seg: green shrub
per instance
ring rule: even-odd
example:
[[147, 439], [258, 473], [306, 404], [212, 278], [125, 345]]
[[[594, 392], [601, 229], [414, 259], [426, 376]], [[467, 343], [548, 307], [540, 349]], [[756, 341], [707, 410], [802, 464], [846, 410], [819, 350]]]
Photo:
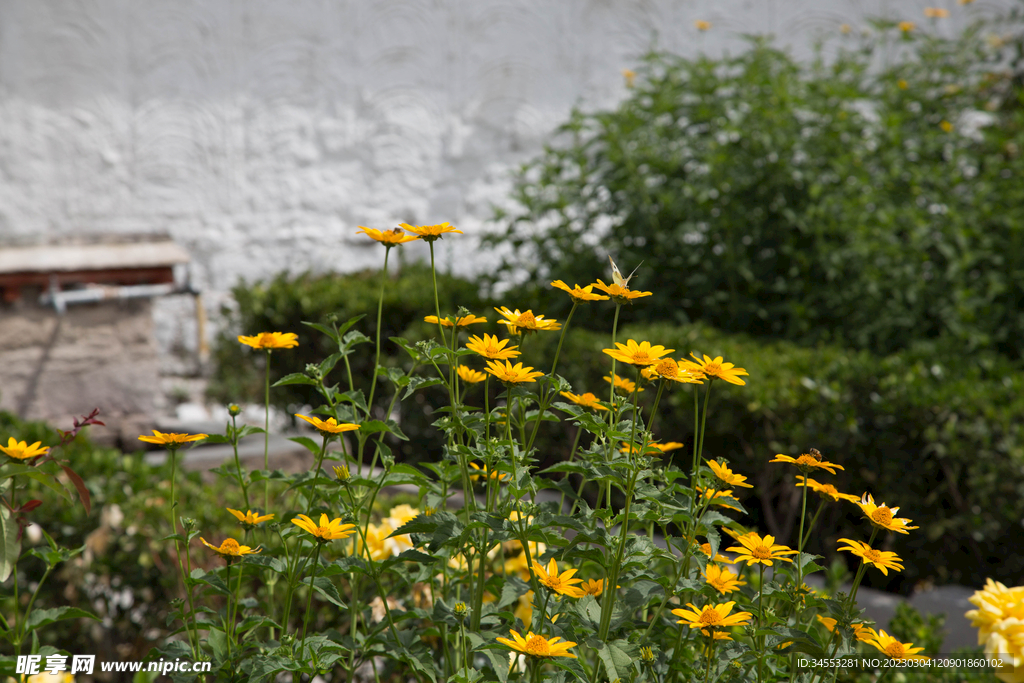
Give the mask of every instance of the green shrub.
[[[654, 292], [649, 304], [632, 312], [637, 320], [701, 321], [721, 329], [812, 344], [823, 341], [885, 354], [909, 347], [917, 340], [949, 338], [964, 350], [992, 349], [1017, 360], [1024, 350], [1024, 189], [1024, 103], [1021, 73], [1006, 71], [1007, 63], [1019, 68], [1024, 34], [994, 39], [976, 25], [954, 40], [917, 31], [902, 34], [892, 23], [877, 22], [860, 44], [850, 35], [834, 59], [803, 63], [759, 40], [736, 57], [688, 59], [661, 53], [649, 55], [639, 69], [634, 90], [616, 109], [592, 112], [574, 111], [543, 155], [523, 167], [515, 180], [514, 207], [497, 215], [502, 228], [488, 242], [510, 254], [496, 280], [522, 273], [526, 282], [541, 287], [554, 278], [585, 284], [609, 270], [606, 255], [611, 253], [625, 274], [641, 263], [633, 287]], [[554, 316], [565, 310], [565, 301], [538, 293], [538, 301]], [[1000, 33], [1021, 28], [1020, 10], [998, 23]]]

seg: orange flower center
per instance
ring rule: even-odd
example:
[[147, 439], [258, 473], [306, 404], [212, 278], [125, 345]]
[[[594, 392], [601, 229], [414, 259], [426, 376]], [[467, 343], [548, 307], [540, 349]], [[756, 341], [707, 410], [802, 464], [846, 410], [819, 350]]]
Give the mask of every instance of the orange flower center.
[[878, 508], [872, 513], [871, 518], [872, 520], [881, 526], [888, 526], [891, 524], [893, 519], [891, 510], [887, 507], [883, 506]]
[[524, 313], [517, 318], [515, 322], [515, 326], [518, 327], [531, 328], [536, 326], [536, 318], [530, 311]]
[[881, 555], [879, 551], [874, 549], [868, 549], [864, 554], [865, 559], [873, 562], [877, 562], [881, 560]]
[[699, 622], [704, 626], [712, 627], [721, 623], [722, 619], [718, 612], [713, 607], [706, 607], [700, 615]]
[[885, 647], [885, 651], [888, 656], [894, 659], [903, 659], [905, 656], [905, 651], [902, 643], [894, 642]]
[[706, 364], [703, 368], [703, 372], [707, 375], [712, 376], [716, 376], [720, 374], [722, 369], [720, 363], [711, 362]]
[[762, 560], [771, 558], [771, 549], [763, 545], [761, 545], [756, 547], [751, 550], [751, 554], [755, 557]]
[[543, 636], [537, 635], [532, 635], [527, 639], [525, 648], [527, 653], [536, 656], [548, 656], [550, 653], [550, 647], [548, 642]]
[[238, 554], [240, 547], [238, 542], [233, 539], [226, 539], [222, 544], [220, 551], [227, 554]]
[[829, 484], [821, 485], [821, 491], [828, 494], [833, 495], [839, 494], [837, 490], [833, 485]]
[[638, 350], [633, 353], [633, 360], [635, 364], [650, 364], [652, 360], [647, 352], [640, 350]]
[[330, 536], [331, 532], [330, 527], [318, 526], [314, 535], [321, 538], [326, 538]]
[[672, 377], [676, 375], [678, 370], [678, 366], [674, 360], [668, 359], [663, 359], [656, 364], [655, 368], [655, 372], [660, 375], [668, 377]]
[[802, 454], [796, 461], [797, 464], [803, 466], [811, 466], [816, 465], [819, 461], [807, 454]]

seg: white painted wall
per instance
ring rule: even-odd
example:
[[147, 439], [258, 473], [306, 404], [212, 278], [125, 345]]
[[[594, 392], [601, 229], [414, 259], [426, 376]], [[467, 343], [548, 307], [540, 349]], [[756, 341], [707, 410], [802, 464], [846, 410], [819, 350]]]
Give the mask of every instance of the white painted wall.
[[[52, 238], [75, 233], [167, 232], [193, 255], [192, 280], [203, 291], [212, 314], [238, 278], [265, 278], [281, 270], [352, 270], [380, 263], [382, 250], [355, 233], [358, 224], [387, 229], [402, 221], [416, 223], [452, 222], [469, 234], [440, 242], [442, 265], [464, 272], [481, 263], [469, 257], [495, 203], [506, 197], [510, 168], [538, 153], [546, 136], [575, 105], [592, 108], [612, 105], [626, 93], [621, 72], [653, 45], [685, 54], [743, 50], [740, 34], [773, 32], [799, 55], [807, 55], [816, 34], [835, 35], [843, 22], [862, 29], [864, 16], [882, 14], [926, 24], [924, 6], [947, 7], [954, 18], [937, 22], [933, 29], [949, 33], [969, 17], [989, 14], [1013, 0], [980, 0], [964, 8], [952, 0], [313, 0], [0, 0], [0, 240], [38, 235]], [[185, 367], [171, 362], [172, 350], [195, 351], [189, 300], [175, 298], [157, 305], [157, 332], [169, 369]], [[697, 19], [713, 22], [705, 34], [694, 28]]]

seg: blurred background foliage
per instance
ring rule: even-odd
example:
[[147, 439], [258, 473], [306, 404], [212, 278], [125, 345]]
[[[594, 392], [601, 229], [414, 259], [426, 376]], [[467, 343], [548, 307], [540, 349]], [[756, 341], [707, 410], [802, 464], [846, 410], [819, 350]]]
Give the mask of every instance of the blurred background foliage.
[[[494, 321], [493, 304], [528, 309], [564, 320], [570, 299], [547, 285], [553, 279], [582, 284], [609, 278], [609, 253], [626, 274], [640, 264], [631, 286], [654, 294], [623, 309], [619, 338], [645, 339], [676, 349], [676, 358], [694, 352], [721, 355], [751, 372], [746, 388], [716, 384], [705, 454], [724, 457], [757, 482], [753, 493], [740, 493], [759, 527], [793, 544], [799, 504], [793, 469], [766, 463], [776, 453], [795, 455], [814, 447], [846, 468], [834, 482], [842, 490], [897, 505], [921, 530], [883, 542], [906, 560], [906, 572], [874, 577], [876, 586], [908, 593], [920, 582], [980, 584], [989, 576], [1013, 584], [1024, 584], [1024, 461], [1022, 353], [1024, 346], [1024, 19], [1018, 6], [992, 24], [973, 26], [954, 38], [936, 37], [926, 25], [905, 33], [892, 23], [876, 22], [863, 34], [845, 36], [831, 57], [803, 64], [759, 39], [737, 57], [687, 59], [657, 52], [645, 58], [627, 98], [612, 111], [574, 111], [541, 156], [523, 166], [516, 176], [512, 204], [496, 214], [498, 229], [484, 241], [502, 266], [475, 281], [442, 276], [442, 314], [463, 306]], [[218, 346], [211, 395], [223, 401], [262, 401], [262, 358], [245, 354], [233, 335], [272, 329], [299, 332], [301, 347], [272, 357], [274, 375], [297, 372], [331, 352], [302, 323], [367, 314], [357, 329], [372, 336], [380, 273], [342, 276], [283, 275], [270, 282], [238, 285], [230, 330]], [[612, 306], [595, 303], [576, 312], [558, 370], [578, 391], [604, 392]], [[382, 336], [431, 337], [422, 317], [434, 310], [427, 268], [408, 265], [388, 283]], [[440, 458], [440, 441], [430, 425], [443, 394], [428, 388], [401, 405], [402, 428], [412, 440], [392, 446], [408, 462]], [[656, 436], [690, 445], [693, 400], [689, 389], [676, 389], [662, 401]], [[836, 538], [856, 535], [861, 526], [855, 507], [829, 506], [809, 551], [835, 557]], [[566, 457], [574, 431], [566, 424], [537, 441], [543, 464]], [[557, 337], [531, 337], [524, 360], [546, 371]], [[289, 386], [271, 394], [283, 409], [313, 400], [311, 394]], [[373, 348], [364, 346], [352, 370], [367, 378]], [[385, 341], [390, 363], [407, 364], [400, 349]], [[472, 332], [500, 331], [493, 322]]]

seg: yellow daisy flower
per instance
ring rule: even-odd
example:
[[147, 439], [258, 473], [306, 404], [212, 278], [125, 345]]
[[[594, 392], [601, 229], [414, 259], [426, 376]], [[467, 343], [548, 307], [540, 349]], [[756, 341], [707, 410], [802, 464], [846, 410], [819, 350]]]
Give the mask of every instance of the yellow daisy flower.
[[562, 290], [568, 293], [574, 302], [584, 302], [606, 300], [610, 297], [592, 293], [593, 284], [582, 287], [576, 283], [575, 288], [571, 288], [561, 280], [557, 280], [550, 283], [551, 286]]
[[485, 333], [482, 338], [478, 336], [470, 336], [466, 345], [467, 349], [487, 358], [494, 360], [506, 360], [517, 357], [521, 354], [515, 345], [505, 348], [510, 340], [506, 339], [500, 341], [496, 335], [493, 336]]
[[799, 486], [807, 486], [823, 497], [831, 497], [834, 501], [845, 500], [856, 504], [860, 499], [854, 495], [841, 493], [831, 484], [822, 484], [812, 479], [797, 475], [796, 478]]
[[703, 32], [709, 30], [712, 26], [711, 22], [703, 20], [696, 20], [694, 23], [696, 29]]
[[365, 234], [374, 240], [381, 243], [388, 249], [395, 246], [420, 239], [419, 236], [411, 235], [406, 234], [401, 228], [394, 228], [390, 230], [383, 231], [362, 226], [357, 226], [361, 229], [355, 234]]
[[[50, 451], [49, 447], [41, 447], [41, 440], [30, 445], [25, 441], [17, 441], [11, 436], [6, 447], [0, 445], [0, 451], [12, 458], [19, 460], [25, 460], [46, 454]], [[139, 437], [145, 440], [151, 437]]]
[[717, 552], [713, 558], [711, 556], [711, 544], [707, 542], [699, 545], [700, 549], [706, 556], [712, 560], [712, 562], [719, 563], [734, 564], [731, 560], [725, 556]]
[[239, 342], [255, 349], [268, 349], [291, 348], [298, 346], [297, 335], [293, 333], [269, 332], [263, 332], [253, 336], [237, 336]]
[[917, 526], [908, 526], [912, 520], [905, 518], [896, 518], [895, 514], [899, 511], [898, 507], [890, 508], [883, 503], [879, 506], [875, 505], [872, 496], [865, 492], [857, 504], [861, 509], [865, 517], [875, 526], [879, 528], [909, 535], [908, 530], [917, 529]]
[[241, 545], [235, 540], [231, 538], [225, 539], [220, 546], [213, 545], [200, 537], [201, 542], [221, 555], [230, 558], [239, 557], [250, 554], [258, 554], [262, 549], [258, 547], [254, 549], [248, 546]]
[[[440, 319], [440, 323], [443, 327], [450, 328], [454, 327], [463, 328], [473, 324], [486, 323], [488, 319], [472, 314], [456, 317], [453, 323], [452, 316], [448, 316]], [[433, 324], [438, 324], [438, 318], [435, 314], [424, 317], [425, 322]]]
[[[697, 485], [696, 489], [704, 498], [709, 500], [711, 504], [721, 506], [729, 509], [741, 511], [725, 498], [737, 499], [732, 489], [726, 490], [717, 490], [713, 488], [705, 489]], [[724, 500], [716, 500], [721, 498]]]
[[488, 467], [480, 467], [476, 462], [470, 462], [469, 465], [475, 472], [470, 474], [471, 481], [475, 483], [484, 477], [486, 477], [491, 480], [503, 481], [508, 478], [508, 474], [495, 471], [488, 472]]
[[827, 470], [832, 474], [836, 474], [835, 469], [844, 470], [842, 466], [822, 460], [822, 459], [811, 454], [801, 454], [797, 459], [783, 454], [777, 454], [775, 458], [768, 462], [774, 463], [779, 462], [793, 464], [805, 472], [809, 472], [816, 468]]
[[583, 597], [584, 593], [580, 587], [573, 585], [583, 582], [578, 578], [572, 578], [577, 570], [571, 569], [559, 574], [556, 561], [553, 557], [546, 568], [540, 563], [534, 560], [532, 568], [539, 581], [553, 591], [560, 594], [575, 598]]
[[517, 308], [514, 312], [506, 307], [496, 308], [494, 309], [506, 319], [497, 321], [498, 323], [506, 326], [510, 335], [518, 335], [523, 331], [527, 332], [546, 331], [556, 331], [561, 329], [561, 324], [554, 320], [545, 319], [543, 315], [534, 315], [531, 309], [521, 313]]
[[199, 434], [193, 435], [177, 433], [162, 433], [153, 429], [153, 436], [143, 435], [139, 436], [139, 440], [158, 445], [162, 445], [171, 450], [175, 450], [186, 443], [203, 440], [209, 436], [206, 434]]
[[589, 408], [593, 410], [603, 410], [607, 412], [608, 408], [600, 403], [599, 399], [594, 394], [589, 392], [579, 395], [564, 391], [559, 394], [581, 407]]
[[989, 578], [983, 589], [975, 592], [968, 600], [978, 609], [969, 611], [964, 615], [972, 621], [971, 625], [979, 630], [978, 645], [984, 645], [989, 636], [994, 630], [995, 625], [1005, 619], [1015, 619], [1024, 624], [1024, 585], [1010, 588]]
[[739, 581], [739, 575], [729, 570], [712, 563], [709, 563], [706, 568], [705, 575], [706, 583], [714, 588], [723, 595], [738, 590], [741, 586], [746, 585], [746, 581]]
[[668, 349], [660, 345], [652, 345], [646, 341], [638, 343], [630, 338], [626, 344], [615, 342], [616, 349], [602, 349], [604, 353], [621, 362], [643, 367], [655, 364], [663, 356], [674, 351], [674, 349]]
[[672, 358], [663, 358], [654, 364], [643, 369], [642, 372], [647, 379], [651, 381], [655, 379], [665, 379], [681, 383], [702, 384], [704, 377], [702, 373], [690, 367], [682, 365]]
[[705, 354], [702, 359], [691, 352], [691, 357], [695, 359], [696, 363], [685, 361], [687, 367], [702, 374], [706, 377], [712, 379], [720, 379], [735, 385], [745, 385], [745, 381], [738, 376], [748, 376], [749, 374], [745, 369], [736, 367], [731, 363], [723, 362], [723, 357], [719, 356], [713, 359]]
[[606, 382], [613, 383], [616, 390], [625, 395], [630, 395], [635, 391], [642, 392], [646, 389], [642, 388], [637, 389], [634, 382], [625, 378], [615, 375], [613, 379], [610, 375], [603, 378]]
[[604, 292], [620, 304], [632, 303], [633, 298], [634, 299], [652, 295], [652, 292], [646, 292], [630, 290], [629, 288], [618, 284], [606, 284], [599, 278], [592, 286]]
[[710, 637], [715, 632], [715, 639], [724, 639], [731, 640], [728, 634], [722, 633], [723, 637], [719, 637], [720, 630], [731, 626], [748, 625], [752, 614], [748, 612], [730, 614], [735, 604], [734, 600], [718, 605], [708, 605], [701, 609], [688, 602], [689, 610], [683, 609], [672, 609], [672, 614], [682, 618], [676, 623], [687, 625], [691, 628], [700, 628], [702, 633]]
[[746, 476], [735, 474], [725, 464], [720, 464], [716, 461], [708, 461], [708, 465], [712, 470], [717, 478], [729, 485], [749, 488], [753, 488], [753, 485], [745, 483], [747, 478]]
[[458, 376], [465, 382], [473, 384], [485, 381], [487, 377], [485, 373], [475, 370], [463, 365], [460, 365], [457, 370]]
[[237, 510], [226, 508], [226, 510], [236, 517], [242, 524], [249, 526], [254, 526], [268, 520], [272, 520], [275, 516], [274, 514], [264, 515], [260, 515], [249, 510], [244, 514]]
[[509, 384], [514, 384], [530, 382], [535, 382], [537, 377], [541, 377], [545, 373], [538, 371], [534, 371], [533, 367], [524, 367], [522, 363], [517, 363], [514, 367], [510, 362], [506, 360], [503, 365], [498, 361], [488, 361], [486, 371], [494, 376], [504, 383]]
[[762, 537], [755, 533], [739, 536], [738, 541], [741, 545], [727, 548], [729, 552], [736, 552], [738, 556], [737, 560], [747, 562], [748, 566], [758, 563], [773, 567], [773, 560], [792, 562], [792, 559], [784, 556], [798, 554], [798, 552], [783, 545], [775, 544], [775, 537], [768, 535]]
[[444, 234], [455, 233], [463, 234], [462, 231], [452, 227], [449, 223], [445, 222], [440, 224], [419, 226], [414, 226], [404, 223], [400, 223], [399, 226], [404, 229], [417, 235], [425, 241], [432, 242], [443, 237]]
[[889, 568], [897, 572], [902, 571], [903, 567], [900, 563], [902, 561], [895, 552], [876, 550], [866, 543], [849, 539], [841, 538], [840, 543], [847, 543], [846, 547], [841, 545], [837, 550], [850, 552], [855, 555], [862, 558], [865, 564], [872, 564], [878, 568], [887, 576]]
[[313, 535], [319, 543], [339, 539], [343, 539], [353, 535], [356, 526], [352, 524], [341, 524], [341, 517], [330, 521], [328, 515], [322, 513], [318, 524], [314, 523], [312, 519], [303, 514], [299, 514], [298, 518], [291, 520], [292, 523]]
[[564, 641], [558, 636], [548, 639], [543, 636], [534, 634], [531, 630], [524, 639], [516, 630], [509, 630], [513, 640], [501, 637], [496, 638], [497, 641], [519, 652], [529, 655], [540, 657], [559, 657], [578, 658], [574, 655], [567, 650], [577, 644], [571, 641]]
[[924, 10], [924, 16], [928, 18], [949, 18], [949, 11], [943, 8], [925, 7]]
[[591, 595], [597, 597], [603, 593], [603, 587], [604, 579], [599, 579], [595, 580], [591, 579], [583, 582], [580, 586], [581, 589], [585, 595]]
[[349, 423], [338, 423], [334, 417], [324, 420], [314, 417], [310, 417], [295, 413], [295, 417], [302, 419], [315, 427], [322, 436], [327, 436], [336, 435], [345, 432], [358, 430], [360, 425]]
[[870, 632], [869, 637], [862, 641], [875, 647], [892, 659], [903, 660], [925, 660], [929, 658], [918, 653], [924, 649], [921, 647], [914, 647], [912, 643], [902, 643], [886, 633], [884, 630], [876, 631], [868, 627], [866, 630]]
[[912, 31], [916, 28], [916, 23], [909, 21], [901, 21], [898, 25], [899, 30], [904, 33], [908, 33]]

